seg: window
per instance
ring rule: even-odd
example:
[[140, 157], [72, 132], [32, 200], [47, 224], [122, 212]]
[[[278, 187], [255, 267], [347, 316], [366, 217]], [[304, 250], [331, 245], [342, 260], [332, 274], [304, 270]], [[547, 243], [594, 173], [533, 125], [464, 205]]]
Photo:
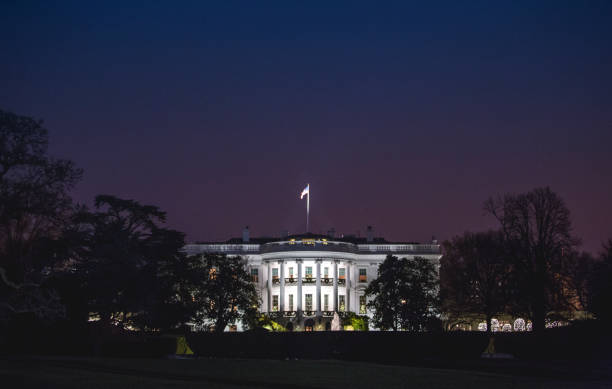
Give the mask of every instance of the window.
[[277, 311], [279, 310], [279, 296], [277, 295], [273, 295], [272, 300], [272, 311], [276, 312]]
[[251, 271], [251, 280], [254, 282], [258, 282], [258, 269], [256, 268], [252, 268]]
[[289, 272], [289, 277], [292, 278], [294, 277], [293, 268], [294, 267], [290, 267], [288, 268]]
[[213, 280], [217, 278], [217, 274], [215, 273], [217, 272], [216, 268], [211, 268], [209, 271], [209, 279]]
[[345, 301], [345, 296], [343, 295], [339, 295], [339, 311], [344, 311], [346, 310]]
[[323, 310], [325, 311], [329, 311], [329, 296], [328, 294], [324, 294], [323, 306]]
[[366, 308], [366, 297], [367, 296], [363, 295], [359, 297], [359, 313], [361, 314], [365, 314], [367, 313]]
[[294, 311], [293, 294], [289, 294], [288, 297], [288, 303], [289, 311]]
[[280, 269], [276, 268], [273, 268], [272, 271], [272, 278], [274, 279], [278, 279], [278, 270]]
[[346, 276], [345, 271], [347, 269], [343, 268], [339, 268], [339, 277], [337, 278], [341, 279], [345, 279]]
[[329, 276], [329, 267], [324, 267], [324, 278], [328, 278]]
[[306, 278], [312, 278], [312, 268], [313, 267], [310, 266], [306, 267]]
[[367, 269], [363, 268], [361, 269], [359, 269], [359, 282], [367, 282]]
[[308, 311], [313, 311], [312, 296], [312, 294], [306, 294], [305, 297], [305, 310]]

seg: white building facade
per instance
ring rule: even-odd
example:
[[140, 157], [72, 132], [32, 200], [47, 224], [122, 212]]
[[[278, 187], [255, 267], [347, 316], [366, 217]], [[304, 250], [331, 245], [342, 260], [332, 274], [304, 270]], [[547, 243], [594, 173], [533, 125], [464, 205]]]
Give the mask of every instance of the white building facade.
[[241, 241], [233, 239], [225, 243], [212, 243], [190, 244], [184, 248], [188, 254], [220, 253], [230, 255], [238, 255], [246, 259], [247, 270], [256, 284], [260, 296], [261, 304], [260, 311], [264, 313], [272, 313], [279, 317], [284, 325], [296, 330], [328, 329], [334, 312], [352, 312], [358, 315], [370, 315], [366, 306], [365, 290], [370, 282], [377, 277], [378, 267], [389, 254], [402, 258], [422, 257], [432, 261], [438, 268], [441, 255], [440, 246], [435, 240], [430, 244], [406, 243], [391, 243], [379, 238], [373, 239], [369, 234], [368, 238], [334, 238], [330, 236], [308, 234], [289, 237], [281, 240], [265, 239], [249, 239], [247, 229]]

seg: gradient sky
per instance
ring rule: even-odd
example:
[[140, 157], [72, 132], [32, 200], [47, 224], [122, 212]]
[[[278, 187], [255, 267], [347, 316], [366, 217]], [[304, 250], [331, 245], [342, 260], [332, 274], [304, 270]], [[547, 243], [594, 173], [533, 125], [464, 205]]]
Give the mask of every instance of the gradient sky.
[[585, 249], [596, 253], [612, 230], [612, 1], [564, 1], [332, 2], [159, 2], [34, 2], [11, 0], [0, 3], [0, 108], [43, 119], [50, 132], [51, 154], [74, 160], [86, 173], [73, 196], [90, 205], [95, 194], [106, 193], [157, 205], [167, 212], [169, 226], [186, 232], [189, 240], [222, 240], [239, 235], [243, 225], [251, 225], [252, 235], [279, 235], [281, 231], [304, 232], [306, 204], [297, 197], [307, 181], [311, 184], [311, 231], [323, 232], [332, 227], [344, 234], [363, 234], [368, 223], [389, 240], [428, 241], [432, 235], [445, 240], [466, 230], [478, 230], [496, 226], [481, 210], [487, 196], [548, 186], [563, 197], [572, 212], [576, 234], [583, 239]]

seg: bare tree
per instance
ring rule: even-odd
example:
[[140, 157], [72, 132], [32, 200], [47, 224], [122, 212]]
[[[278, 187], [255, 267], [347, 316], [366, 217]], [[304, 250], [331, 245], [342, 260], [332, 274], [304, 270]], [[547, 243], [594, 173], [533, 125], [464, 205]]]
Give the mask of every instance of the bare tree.
[[512, 265], [505, 249], [503, 235], [497, 231], [474, 233], [467, 232], [444, 243], [444, 255], [441, 262], [440, 274], [444, 313], [462, 315], [468, 314], [484, 315], [488, 331], [491, 331], [491, 320], [494, 315], [511, 312], [517, 309], [515, 298], [516, 285]]
[[81, 177], [81, 170], [76, 168], [71, 161], [51, 158], [47, 154], [48, 140], [47, 131], [42, 125], [42, 121], [0, 110], [0, 303], [0, 311], [7, 313], [34, 313], [38, 316], [48, 316], [47, 312], [57, 313], [56, 299], [52, 292], [41, 290], [43, 269], [51, 267], [57, 258], [51, 249], [52, 243], [61, 233], [62, 227], [72, 211], [72, 202], [69, 196], [69, 191]]
[[485, 202], [484, 209], [499, 221], [509, 252], [512, 255], [516, 273], [520, 275], [522, 297], [532, 317], [534, 332], [541, 332], [545, 327], [545, 320], [548, 312], [559, 308], [564, 303], [563, 288], [560, 276], [562, 272], [562, 257], [570, 253], [579, 242], [572, 234], [570, 212], [561, 198], [547, 187], [539, 188], [523, 194], [507, 194], [503, 197], [491, 198]]

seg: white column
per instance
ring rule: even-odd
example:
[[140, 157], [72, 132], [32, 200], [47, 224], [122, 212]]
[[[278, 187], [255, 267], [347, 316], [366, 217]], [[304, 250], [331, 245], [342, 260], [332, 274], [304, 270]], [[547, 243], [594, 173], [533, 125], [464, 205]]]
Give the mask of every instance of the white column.
[[317, 316], [321, 316], [321, 259], [317, 259], [316, 262], [316, 295], [316, 314]]
[[284, 267], [284, 261], [279, 259], [278, 263], [280, 267], [280, 297], [279, 295], [280, 303], [279, 301], [280, 306], [279, 308], [280, 312], [284, 312], [285, 293], [285, 288]]
[[269, 261], [267, 261], [268, 276], [267, 281], [268, 302], [268, 306], [267, 309], [269, 313], [272, 312], [272, 269], [271, 265]]
[[297, 295], [297, 307], [298, 315], [301, 315], [302, 307], [302, 261], [303, 260], [300, 259], [296, 260], [298, 268], [298, 276]]
[[346, 294], [345, 298], [346, 302], [345, 301], [346, 307], [346, 311], [349, 312], [351, 311], [350, 306], [350, 301], [351, 303], [350, 297], [351, 285], [350, 287], [351, 281], [351, 270], [352, 266], [350, 261], [345, 261], [346, 267], [345, 271], [346, 277], [346, 290], [345, 294]]
[[334, 267], [333, 288], [333, 310], [337, 312], [339, 308], [338, 303], [338, 275], [339, 277], [338, 270], [338, 260], [334, 260]]

